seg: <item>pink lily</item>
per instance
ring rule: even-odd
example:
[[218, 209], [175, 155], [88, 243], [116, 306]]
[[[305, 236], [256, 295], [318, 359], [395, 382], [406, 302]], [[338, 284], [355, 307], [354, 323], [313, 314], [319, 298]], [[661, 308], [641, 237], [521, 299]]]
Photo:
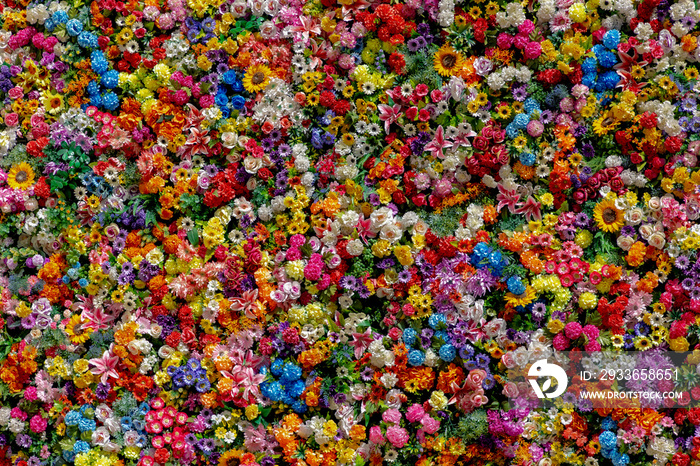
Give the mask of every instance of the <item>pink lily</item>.
[[384, 127], [387, 134], [390, 132], [390, 125], [396, 122], [401, 115], [400, 111], [401, 107], [397, 104], [392, 107], [388, 105], [384, 104], [379, 104], [377, 107], [380, 113], [379, 118], [382, 121], [384, 121]]
[[442, 149], [447, 149], [452, 147], [454, 143], [444, 140], [444, 131], [442, 125], [440, 125], [437, 130], [433, 139], [430, 143], [425, 146], [425, 150], [430, 152], [434, 155], [437, 155], [438, 158], [443, 159], [445, 156]]
[[364, 215], [362, 214], [356, 226], [359, 235], [365, 244], [367, 244], [367, 237], [375, 237], [377, 234], [371, 231], [371, 219], [365, 219]]
[[101, 381], [104, 385], [110, 377], [118, 379], [120, 377], [118, 372], [115, 370], [120, 360], [120, 358], [112, 353], [114, 345], [113, 343], [108, 350], [104, 351], [102, 357], [98, 358], [89, 359], [89, 365], [94, 366], [89, 370], [95, 375], [101, 375]]
[[257, 318], [256, 312], [258, 309], [257, 301], [258, 295], [258, 290], [256, 289], [254, 290], [250, 290], [243, 293], [242, 297], [238, 298], [231, 298], [232, 303], [231, 305], [231, 309], [239, 312], [243, 311], [248, 318], [253, 319]]
[[497, 199], [498, 203], [497, 209], [500, 213], [503, 207], [508, 207], [510, 213], [514, 213], [517, 203], [519, 202], [520, 196], [515, 189], [511, 190], [505, 188], [502, 184], [498, 184], [498, 188], [499, 192], [497, 195]]
[[524, 214], [530, 221], [533, 217], [537, 220], [540, 220], [542, 218], [541, 213], [541, 204], [535, 200], [532, 196], [529, 196], [526, 202], [514, 211], [519, 214]]
[[369, 328], [363, 333], [352, 333], [353, 340], [350, 344], [354, 347], [354, 354], [356, 359], [360, 359], [363, 353], [369, 346], [374, 340], [372, 333], [371, 328]]
[[314, 18], [307, 16], [300, 16], [301, 26], [291, 26], [291, 31], [295, 33], [299, 33], [305, 42], [308, 42], [311, 32], [317, 35], [321, 35], [321, 29], [316, 22]]

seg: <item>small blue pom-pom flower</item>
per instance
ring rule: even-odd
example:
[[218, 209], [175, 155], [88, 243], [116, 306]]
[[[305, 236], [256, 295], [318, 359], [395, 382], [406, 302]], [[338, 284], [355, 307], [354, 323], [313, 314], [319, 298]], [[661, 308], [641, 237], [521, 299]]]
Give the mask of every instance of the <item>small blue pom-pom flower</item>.
[[609, 30], [604, 34], [603, 39], [603, 45], [610, 49], [616, 49], [620, 42], [620, 32], [617, 30]]
[[441, 347], [439, 351], [439, 355], [441, 359], [447, 362], [451, 362], [456, 356], [456, 351], [453, 345], [449, 344], [446, 344]]
[[409, 364], [413, 366], [417, 366], [422, 365], [425, 359], [425, 356], [423, 352], [419, 350], [414, 349], [409, 352], [408, 356], [408, 360]]

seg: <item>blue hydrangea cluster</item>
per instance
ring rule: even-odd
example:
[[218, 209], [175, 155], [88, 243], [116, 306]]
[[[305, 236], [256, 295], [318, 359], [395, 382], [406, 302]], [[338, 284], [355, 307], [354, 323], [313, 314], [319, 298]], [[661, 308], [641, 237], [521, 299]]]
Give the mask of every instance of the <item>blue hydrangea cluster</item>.
[[263, 382], [260, 386], [261, 393], [272, 401], [284, 403], [291, 406], [294, 411], [299, 414], [306, 412], [308, 408], [305, 402], [299, 398], [305, 390], [306, 386], [305, 382], [301, 379], [302, 371], [299, 366], [290, 362], [284, 362], [282, 358], [277, 358], [272, 363], [269, 369], [266, 367], [261, 368], [260, 373], [268, 375], [271, 380]]
[[493, 250], [485, 243], [478, 243], [475, 247], [470, 257], [471, 262], [477, 269], [488, 268], [493, 275], [499, 277], [503, 274], [503, 269], [508, 265], [507, 259], [503, 257], [501, 251], [497, 250]]
[[601, 446], [601, 452], [602, 456], [611, 460], [614, 466], [626, 466], [630, 461], [629, 455], [625, 453], [620, 453], [617, 447], [617, 436], [612, 430], [604, 430], [599, 437], [599, 442]]
[[[114, 70], [109, 71], [109, 65], [102, 50], [96, 50], [91, 53], [91, 66], [93, 71], [101, 76], [101, 85], [108, 89], [116, 87], [118, 83], [118, 73]], [[88, 94], [90, 98], [90, 104], [99, 108], [103, 108], [112, 111], [117, 109], [119, 105], [119, 97], [112, 91], [108, 91], [100, 94], [100, 86], [92, 80], [87, 87]]]

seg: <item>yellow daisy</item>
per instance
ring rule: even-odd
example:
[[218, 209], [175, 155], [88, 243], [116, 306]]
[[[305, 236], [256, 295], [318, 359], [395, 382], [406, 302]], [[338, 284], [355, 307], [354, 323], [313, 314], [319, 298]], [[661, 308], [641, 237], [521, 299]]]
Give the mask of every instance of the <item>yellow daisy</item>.
[[616, 232], [620, 230], [624, 224], [624, 213], [616, 208], [614, 201], [608, 199], [598, 203], [594, 209], [594, 220], [596, 221], [598, 228], [605, 232], [611, 233], [612, 232]]
[[27, 162], [22, 162], [13, 166], [10, 171], [7, 179], [7, 183], [11, 188], [25, 190], [31, 187], [35, 180], [35, 174], [31, 166]]
[[244, 78], [243, 79], [243, 85], [246, 90], [251, 93], [262, 91], [268, 85], [271, 73], [270, 69], [265, 65], [260, 64], [252, 66], [248, 69]]
[[70, 320], [66, 327], [66, 332], [69, 336], [70, 340], [73, 344], [81, 344], [86, 342], [89, 338], [92, 329], [83, 327], [81, 317], [78, 315], [73, 315]]
[[463, 66], [464, 60], [461, 53], [455, 51], [449, 44], [445, 44], [437, 51], [434, 57], [434, 67], [441, 76], [448, 76], [456, 74]]

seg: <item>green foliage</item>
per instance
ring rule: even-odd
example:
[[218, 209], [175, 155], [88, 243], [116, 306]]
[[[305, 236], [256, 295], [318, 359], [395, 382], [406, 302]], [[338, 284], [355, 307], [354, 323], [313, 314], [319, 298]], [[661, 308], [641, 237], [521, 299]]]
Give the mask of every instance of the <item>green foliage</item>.
[[455, 431], [454, 434], [464, 440], [465, 443], [470, 443], [479, 438], [479, 437], [488, 433], [488, 422], [486, 410], [479, 409], [467, 414], [461, 418]]
[[468, 204], [455, 206], [446, 208], [441, 213], [427, 212], [422, 212], [419, 215], [429, 226], [434, 233], [440, 237], [453, 236], [456, 230], [461, 227], [460, 221], [461, 219], [467, 211]]
[[416, 53], [406, 53], [405, 56], [408, 79], [414, 84], [424, 83], [431, 87], [438, 88], [442, 86], [442, 78], [435, 70], [432, 62], [434, 54], [438, 49], [436, 45]]

